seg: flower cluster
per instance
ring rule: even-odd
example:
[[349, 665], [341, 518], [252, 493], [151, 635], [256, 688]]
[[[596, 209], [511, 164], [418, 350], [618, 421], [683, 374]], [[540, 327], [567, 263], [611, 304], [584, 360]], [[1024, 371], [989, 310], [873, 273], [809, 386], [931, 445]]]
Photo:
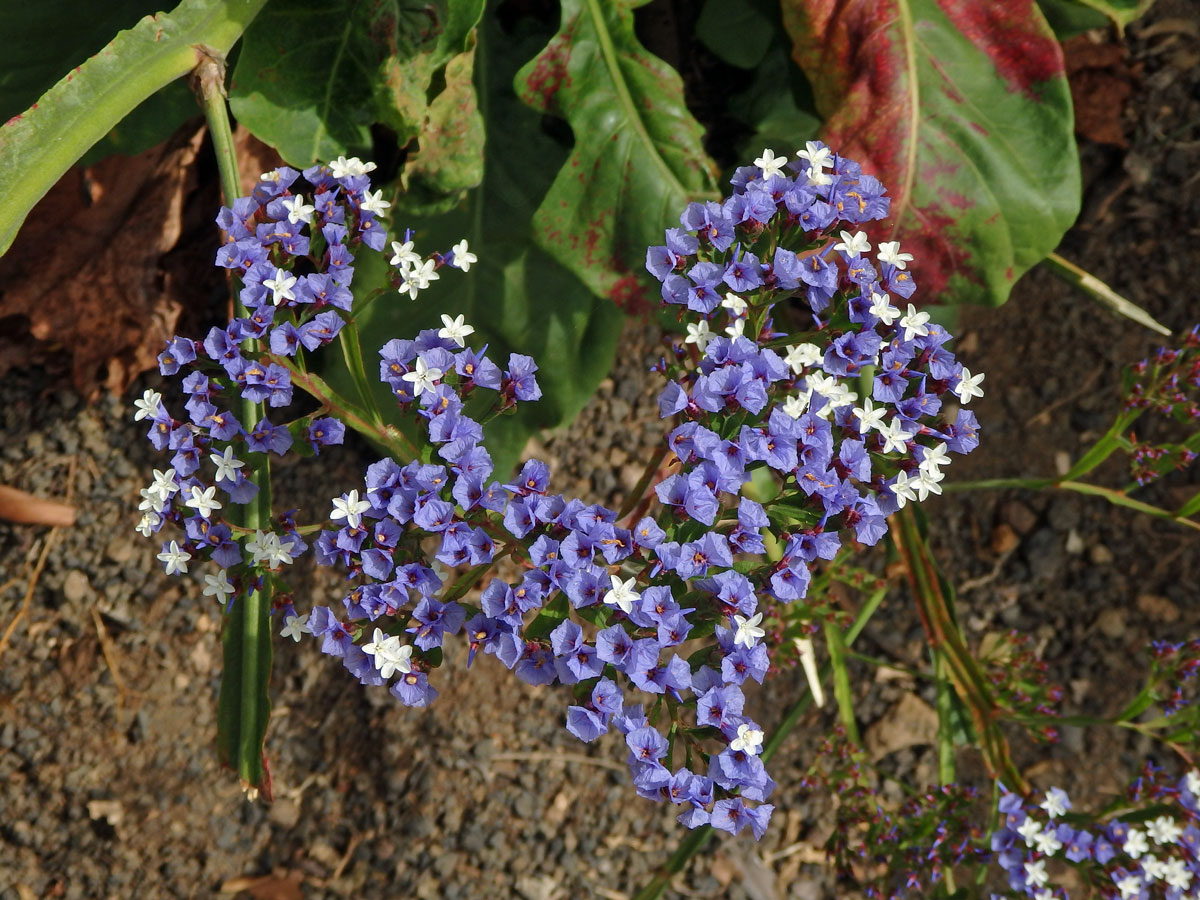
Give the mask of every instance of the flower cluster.
[[[1124, 406], [1126, 410], [1153, 411], [1182, 423], [1191, 424], [1200, 421], [1200, 325], [1195, 325], [1184, 337], [1179, 348], [1160, 347], [1152, 358], [1143, 360], [1132, 367], [1127, 378]], [[1129, 436], [1131, 474], [1139, 485], [1147, 484], [1174, 468], [1183, 469], [1198, 458], [1191, 442], [1154, 444], [1137, 438], [1132, 432]]]
[[1145, 900], [1156, 895], [1173, 900], [1200, 897], [1200, 772], [1193, 770], [1173, 783], [1164, 780], [1156, 769], [1134, 787], [1132, 800], [1151, 799], [1160, 813], [1133, 821], [1115, 820], [1104, 826], [1074, 827], [1063, 818], [1072, 805], [1064, 790], [1051, 788], [1037, 807], [1003, 788], [999, 808], [1003, 820], [991, 839], [996, 861], [1006, 873], [1011, 889], [1039, 900], [1067, 897], [1066, 891], [1051, 884], [1052, 873], [1046, 867], [1057, 859], [1072, 864], [1100, 897], [1124, 900]]
[[1047, 664], [1039, 658], [1029, 634], [1013, 630], [988, 637], [980, 649], [979, 658], [993, 691], [992, 695], [998, 705], [1006, 710], [1015, 720], [1038, 724], [1038, 729], [1030, 733], [1037, 739], [1055, 743], [1059, 736], [1057, 730], [1044, 722], [1061, 714], [1056, 705], [1062, 701], [1063, 690], [1060, 685], [1049, 683], [1046, 676]]

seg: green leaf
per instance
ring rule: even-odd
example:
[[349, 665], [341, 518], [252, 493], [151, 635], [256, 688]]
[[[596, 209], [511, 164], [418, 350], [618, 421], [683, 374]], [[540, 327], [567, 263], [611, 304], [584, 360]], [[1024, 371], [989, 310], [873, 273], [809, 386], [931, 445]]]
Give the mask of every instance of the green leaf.
[[[1155, 0], [1072, 0], [1059, 0], [1051, 5], [1059, 6], [1059, 15], [1070, 14], [1064, 7], [1074, 6], [1081, 7], [1082, 11], [1071, 13], [1071, 20], [1076, 23], [1084, 21], [1083, 11], [1092, 11], [1097, 16], [1107, 18], [1115, 25], [1119, 34], [1123, 34], [1125, 26], [1145, 14], [1153, 4]], [[1098, 25], [1104, 25], [1103, 18], [1101, 18]], [[1039, 6], [1046, 1], [1039, 0]], [[1098, 27], [1096, 24], [1088, 27]]]
[[718, 57], [729, 64], [740, 68], [753, 69], [762, 61], [776, 33], [776, 14], [769, 4], [760, 0], [706, 0], [696, 24], [696, 35], [703, 44]]
[[800, 69], [792, 62], [783, 43], [776, 43], [769, 51], [756, 71], [754, 83], [744, 92], [730, 100], [729, 112], [755, 129], [754, 133], [740, 144], [740, 158], [744, 161], [753, 160], [768, 146], [784, 156], [816, 137], [821, 125], [820, 119], [811, 112], [813, 100], [811, 88]]
[[115, 154], [134, 156], [166, 140], [188, 120], [199, 114], [196, 97], [184, 80], [176, 80], [151, 95], [115, 126], [79, 160], [79, 165], [88, 166]]
[[1189, 500], [1183, 504], [1175, 514], [1176, 517], [1181, 518], [1189, 517], [1195, 513], [1200, 511], [1200, 493], [1198, 493]]
[[540, 640], [548, 636], [552, 630], [568, 617], [569, 607], [567, 596], [559, 591], [554, 598], [542, 608], [525, 629], [525, 639], [530, 640]]
[[[294, 0], [270, 7], [247, 33], [231, 87], [231, 105], [237, 118], [296, 167], [344, 155], [371, 156], [371, 127], [380, 122], [393, 129], [402, 148], [416, 137], [429, 144], [438, 144], [444, 132], [458, 129], [453, 112], [472, 118], [473, 112], [465, 108], [460, 86], [470, 84], [470, 35], [482, 12], [483, 0], [410, 4], [397, 0], [366, 3], [353, 0]], [[450, 177], [455, 155], [445, 149], [429, 154], [442, 157], [442, 178]], [[437, 111], [429, 111], [444, 89], [450, 90]], [[458, 174], [453, 177], [470, 185], [469, 175]], [[448, 73], [447, 66], [456, 59], [455, 69]]]
[[[509, 89], [515, 70], [544, 40], [525, 25], [511, 35], [501, 32], [494, 17], [488, 18], [477, 49], [478, 92], [488, 126], [483, 183], [452, 211], [438, 216], [410, 216], [404, 195], [398, 198], [395, 218], [414, 229], [419, 252], [446, 251], [465, 237], [479, 258], [467, 274], [447, 266], [437, 281], [414, 302], [391, 293], [373, 303], [359, 321], [368, 371], [374, 366], [379, 348], [393, 337], [413, 337], [421, 328], [440, 327], [440, 313], [463, 314], [476, 331], [471, 340], [473, 346], [489, 345], [489, 356], [504, 369], [512, 352], [531, 355], [540, 367], [537, 376], [544, 397], [536, 403], [522, 404], [515, 415], [497, 418], [485, 425], [486, 443], [500, 478], [511, 469], [529, 436], [539, 429], [558, 427], [572, 420], [610, 369], [623, 317], [614, 305], [595, 297], [577, 277], [533, 244], [531, 220], [566, 152], [540, 129], [540, 117], [517, 101]], [[386, 283], [386, 258], [364, 252], [356, 268], [355, 287], [366, 290]], [[330, 380], [344, 392], [351, 385], [341, 364], [330, 358]], [[385, 417], [395, 408], [394, 400], [382, 386], [376, 387]]]
[[1104, 14], [1083, 4], [1077, 0], [1038, 0], [1038, 5], [1055, 34], [1062, 41], [1091, 29], [1105, 26], [1108, 20]]
[[7, 250], [29, 210], [70, 167], [136, 107], [161, 88], [194, 69], [202, 47], [215, 57], [226, 54], [266, 0], [184, 0], [172, 13], [143, 18], [133, 28], [119, 33], [105, 48], [57, 83], [31, 108], [0, 127], [0, 217], [0, 254]]
[[[672, 68], [644, 50], [634, 32], [631, 0], [563, 0], [560, 30], [545, 48], [516, 75], [516, 93], [535, 110], [565, 117], [575, 135], [575, 146], [538, 209], [535, 226], [537, 243], [584, 281], [593, 292], [629, 309], [657, 296], [649, 291], [644, 266], [646, 246], [661, 243], [663, 229], [676, 223], [687, 201], [715, 197], [714, 165], [702, 148], [702, 129], [685, 107], [682, 80]], [[547, 161], [530, 152], [525, 163], [531, 167], [548, 167]]]
[[970, 0], [891, 0], [848, 6], [834, 0], [785, 0], [782, 17], [793, 42], [793, 56], [812, 82], [817, 111], [824, 119], [823, 138], [834, 150], [859, 162], [887, 186], [891, 197], [891, 235], [916, 257], [910, 268], [925, 302], [1003, 304], [1016, 278], [1054, 249], [1078, 213], [1080, 201], [1079, 161], [1073, 133], [1073, 111], [1060, 46], [1033, 0], [981, 4]]

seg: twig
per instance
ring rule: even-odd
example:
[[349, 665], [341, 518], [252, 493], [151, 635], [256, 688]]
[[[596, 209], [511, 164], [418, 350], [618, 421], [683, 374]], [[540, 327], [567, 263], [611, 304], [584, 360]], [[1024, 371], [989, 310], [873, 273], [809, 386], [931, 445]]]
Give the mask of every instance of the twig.
[[127, 691], [118, 671], [115, 648], [105, 627], [97, 607], [93, 605], [90, 610], [105, 661], [109, 669], [118, 693], [117, 702], [118, 709], [122, 708]]
[[58, 530], [52, 528], [44, 543], [39, 557], [31, 576], [21, 605], [0, 640], [0, 658], [2, 658], [13, 633], [29, 607], [34, 592]]

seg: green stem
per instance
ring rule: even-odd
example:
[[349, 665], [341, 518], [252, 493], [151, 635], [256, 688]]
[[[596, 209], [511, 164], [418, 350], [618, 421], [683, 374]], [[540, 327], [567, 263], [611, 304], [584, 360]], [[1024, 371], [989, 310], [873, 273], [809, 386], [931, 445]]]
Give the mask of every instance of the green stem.
[[844, 638], [841, 630], [836, 624], [826, 621], [823, 626], [832, 670], [835, 699], [838, 707], [839, 717], [849, 741], [856, 745], [861, 743], [854, 714], [852, 689], [846, 662]]
[[[268, 683], [271, 661], [271, 646], [269, 636], [270, 590], [246, 590], [226, 622], [226, 630], [237, 630], [226, 642], [226, 671], [222, 679], [221, 720], [226, 732], [236, 723], [236, 734], [225, 734], [219, 743], [228, 763], [235, 766], [244, 783], [254, 788], [269, 788], [265, 772], [263, 744], [269, 713]], [[197, 85], [213, 144], [225, 203], [230, 206], [240, 193], [240, 177], [225, 98], [224, 77], [224, 60], [208, 55], [197, 65]], [[269, 466], [266, 458], [250, 478], [259, 488], [252, 501], [240, 509], [240, 524], [250, 532], [269, 529], [271, 500]], [[239, 416], [247, 431], [253, 430], [263, 415], [262, 406], [242, 398], [239, 402]], [[233, 282], [235, 310], [239, 316], [249, 315]], [[248, 350], [251, 355], [260, 352], [258, 341], [251, 341]], [[231, 675], [236, 687], [228, 685]]]
[[[1057, 254], [1052, 252], [1043, 261], [1056, 276], [1079, 289], [1114, 312], [1164, 336], [1171, 336], [1170, 330], [1158, 322], [1143, 309], [1114, 291], [1110, 286], [1085, 270]], [[1081, 0], [1086, 4], [1088, 0]]]
[[360, 402], [370, 415], [372, 423], [378, 428], [382, 428], [383, 421], [365, 372], [361, 344], [356, 323], [352, 321], [346, 323], [339, 333], [339, 338], [345, 360], [359, 396]]

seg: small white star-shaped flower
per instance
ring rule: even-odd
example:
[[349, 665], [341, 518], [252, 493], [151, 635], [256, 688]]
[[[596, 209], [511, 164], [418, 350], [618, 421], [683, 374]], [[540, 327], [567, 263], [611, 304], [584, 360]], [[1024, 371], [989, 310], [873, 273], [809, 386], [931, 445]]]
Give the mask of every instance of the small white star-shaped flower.
[[1116, 883], [1116, 885], [1121, 894], [1123, 900], [1138, 896], [1141, 892], [1143, 886], [1140, 877], [1134, 874], [1129, 874]]
[[363, 200], [361, 204], [361, 209], [373, 213], [377, 216], [382, 216], [391, 205], [389, 202], [382, 199], [383, 190], [381, 189], [374, 192], [366, 189], [363, 194]]
[[1031, 818], [1027, 818], [1016, 830], [1019, 835], [1024, 839], [1027, 847], [1032, 847], [1037, 837], [1042, 832], [1042, 827], [1040, 823]]
[[246, 464], [234, 457], [232, 446], [227, 446], [221, 454], [215, 453], [210, 454], [210, 458], [217, 468], [215, 480], [219, 482], [225, 480], [237, 482], [238, 470]]
[[698, 323], [687, 323], [687, 336], [684, 340], [685, 343], [695, 343], [698, 349], [703, 353], [708, 344], [715, 336], [709, 327], [707, 320], [700, 320]]
[[1039, 860], [1024, 863], [1024, 869], [1026, 873], [1027, 881], [1040, 888], [1046, 884], [1048, 880], [1048, 875], [1045, 869], [1046, 863], [1044, 859], [1037, 859]]
[[793, 374], [800, 375], [804, 368], [818, 364], [823, 357], [822, 351], [816, 345], [809, 343], [804, 343], [797, 345], [787, 345], [784, 361], [791, 369]]
[[1149, 845], [1143, 832], [1133, 827], [1129, 832], [1123, 845], [1122, 850], [1133, 859], [1137, 859], [1149, 850]]
[[212, 596], [218, 602], [224, 604], [227, 598], [235, 594], [235, 589], [228, 579], [226, 569], [221, 569], [216, 575], [206, 574], [204, 578], [205, 586], [202, 592], [202, 596]]
[[404, 275], [405, 282], [398, 291], [402, 293], [408, 293], [411, 299], [416, 300], [419, 291], [426, 289], [432, 281], [440, 279], [440, 275], [435, 271], [436, 263], [432, 258], [419, 265], [415, 265]]
[[757, 755], [761, 748], [764, 736], [763, 731], [753, 728], [748, 723], [741, 723], [738, 727], [736, 736], [729, 744], [731, 750], [738, 752], [744, 752], [750, 755]]
[[900, 471], [897, 475], [890, 489], [897, 501], [897, 506], [902, 509], [908, 501], [917, 502], [917, 497], [912, 484], [916, 479], [910, 479], [906, 472]]
[[134, 421], [140, 421], [148, 417], [152, 418], [156, 416], [161, 409], [161, 394], [153, 389], [146, 389], [141, 398], [135, 400], [134, 403], [136, 410], [134, 417]]
[[289, 564], [293, 561], [291, 555], [283, 545], [279, 537], [272, 532], [256, 531], [254, 538], [247, 542], [246, 549], [252, 554], [252, 565], [265, 564], [269, 569], [273, 569], [282, 564]]
[[928, 324], [930, 317], [926, 311], [918, 311], [913, 304], [909, 302], [906, 315], [900, 318], [899, 325], [904, 331], [903, 340], [908, 342], [914, 336], [925, 336], [929, 334]]
[[1185, 892], [1190, 886], [1193, 879], [1193, 874], [1186, 866], [1183, 860], [1176, 858], [1172, 858], [1166, 863], [1163, 875], [1163, 879], [1169, 887], [1176, 888]]
[[169, 498], [164, 496], [161, 492], [154, 484], [146, 488], [140, 489], [139, 494], [143, 498], [138, 507], [140, 511], [151, 511], [157, 514], [162, 512]]
[[1148, 855], [1140, 862], [1143, 875], [1150, 881], [1154, 881], [1162, 878], [1166, 871], [1166, 865], [1163, 861], [1152, 855]]
[[288, 213], [287, 218], [290, 224], [311, 224], [316, 210], [314, 205], [305, 204], [303, 195], [296, 195], [292, 197], [282, 199], [282, 204]]
[[754, 160], [754, 164], [762, 170], [762, 176], [764, 180], [778, 174], [781, 174], [788, 160], [787, 156], [781, 157], [776, 157], [773, 150], [768, 148], [763, 150], [762, 155], [758, 158]]
[[911, 254], [903, 253], [899, 253], [900, 241], [892, 241], [890, 242], [881, 242], [878, 248], [877, 257], [882, 262], [890, 263], [898, 269], [903, 270], [907, 268], [907, 263], [914, 258]]
[[371, 504], [368, 500], [359, 498], [358, 490], [354, 489], [341, 497], [332, 499], [333, 509], [329, 517], [334, 520], [345, 519], [350, 528], [357, 528], [361, 525], [362, 513], [371, 508]]
[[465, 324], [465, 316], [461, 314], [452, 319], [448, 314], [442, 314], [441, 318], [444, 327], [438, 330], [438, 336], [442, 338], [452, 340], [461, 348], [465, 347], [465, 338], [475, 332], [475, 327]]
[[907, 442], [913, 438], [915, 434], [904, 431], [898, 420], [891, 421], [878, 428], [879, 434], [884, 438], [883, 453], [888, 453], [894, 451], [905, 452]]
[[153, 482], [151, 489], [158, 491], [161, 496], [168, 498], [180, 490], [180, 485], [175, 481], [176, 471], [173, 467], [163, 471], [153, 469]]
[[156, 558], [165, 564], [166, 575], [179, 574], [186, 574], [188, 570], [187, 562], [192, 558], [191, 554], [181, 549], [176, 541], [172, 540]]
[[1038, 852], [1049, 855], [1052, 855], [1062, 848], [1063, 845], [1057, 837], [1055, 831], [1047, 829], [1039, 833], [1035, 839], [1035, 848]]
[[1188, 791], [1195, 797], [1200, 799], [1200, 770], [1192, 769], [1185, 775], [1185, 785]]
[[157, 512], [151, 510], [144, 513], [135, 529], [146, 538], [150, 537], [161, 523], [162, 519]]
[[453, 261], [451, 264], [465, 272], [469, 271], [470, 266], [478, 261], [477, 256], [468, 250], [468, 241], [464, 239], [452, 247]]
[[[1066, 793], [1061, 788], [1051, 788], [1046, 794], [1043, 801], [1038, 807], [1045, 811], [1051, 820], [1065, 813], [1069, 806]], [[922, 469], [926, 468], [925, 461], [922, 461]]]
[[840, 231], [841, 242], [834, 245], [834, 250], [844, 252], [848, 257], [855, 258], [871, 250], [871, 245], [865, 232], [859, 231], [853, 234], [847, 231]]
[[960, 382], [953, 390], [963, 404], [967, 404], [974, 397], [983, 397], [983, 392], [979, 385], [985, 379], [985, 373], [971, 374], [969, 369], [963, 366], [960, 376]]
[[216, 488], [212, 486], [202, 489], [195, 485], [190, 488], [190, 496], [185, 502], [185, 506], [195, 509], [200, 516], [205, 519], [210, 518], [212, 512], [223, 507], [222, 503], [215, 499]]
[[832, 166], [832, 151], [827, 147], [822, 145], [818, 142], [808, 141], [804, 150], [797, 151], [797, 158], [808, 161], [812, 170], [816, 171]]
[[276, 307], [284, 300], [294, 301], [296, 297], [293, 289], [299, 279], [282, 268], [277, 268], [274, 278], [263, 280], [262, 284], [272, 292], [272, 302]]
[[441, 369], [428, 366], [424, 359], [418, 356], [415, 361], [414, 370], [402, 375], [402, 380], [408, 381], [413, 384], [413, 395], [418, 398], [425, 390], [431, 391], [435, 390], [437, 382], [444, 374]]
[[867, 397], [863, 402], [863, 407], [855, 407], [852, 411], [855, 418], [859, 419], [860, 424], [859, 429], [861, 433], [865, 434], [872, 429], [880, 429], [883, 425], [886, 408], [875, 408], [871, 399]]
[[793, 419], [798, 419], [807, 410], [811, 397], [811, 390], [798, 395], [791, 395], [786, 398], [783, 405], [783, 411]]
[[886, 326], [890, 326], [902, 313], [899, 309], [891, 305], [889, 296], [885, 293], [872, 293], [871, 297], [872, 303], [869, 312], [878, 319]]
[[291, 638], [295, 643], [299, 643], [303, 634], [311, 634], [311, 628], [308, 624], [309, 614], [303, 614], [301, 615], [291, 615], [287, 616], [284, 622], [284, 626], [281, 630], [280, 635], [285, 638]]
[[750, 619], [737, 614], [733, 616], [736, 628], [734, 639], [734, 645], [741, 644], [748, 648], [753, 647], [757, 640], [765, 635], [765, 630], [759, 626], [763, 618], [762, 612], [757, 612]]
[[413, 649], [411, 645], [397, 645], [395, 649], [375, 654], [374, 660], [381, 676], [386, 680], [398, 671], [404, 674], [408, 674], [412, 671], [411, 660]]
[[636, 578], [631, 578], [625, 581], [616, 575], [610, 575], [611, 589], [604, 595], [603, 602], [608, 605], [618, 607], [628, 615], [632, 610], [633, 603], [640, 599], [640, 593], [634, 589]]
[[732, 315], [739, 316], [743, 315], [748, 309], [748, 305], [745, 300], [736, 294], [728, 291], [721, 303], [722, 307], [729, 310]]
[[347, 177], [355, 177], [364, 175], [376, 169], [376, 164], [372, 162], [363, 162], [357, 157], [348, 158], [343, 155], [329, 163], [329, 167], [334, 178], [339, 179]]
[[746, 324], [746, 319], [742, 318], [737, 318], [732, 321], [730, 325], [725, 328], [726, 335], [733, 339], [743, 336]]
[[935, 470], [940, 471], [940, 467], [950, 465], [952, 461], [947, 454], [947, 445], [944, 443], [939, 443], [931, 448], [928, 447], [924, 448], [924, 456], [920, 463], [920, 467], [922, 471], [929, 470]]
[[422, 257], [413, 250], [414, 242], [410, 240], [402, 243], [392, 241], [391, 245], [393, 256], [390, 261], [390, 265], [399, 267], [402, 273], [406, 273], [413, 267], [421, 263]]
[[1173, 818], [1163, 815], [1149, 822], [1146, 827], [1147, 832], [1156, 844], [1176, 844], [1183, 833], [1183, 829], [1179, 827]]
[[920, 469], [916, 478], [908, 483], [917, 490], [919, 502], [924, 502], [930, 493], [941, 496], [942, 490], [939, 482], [944, 479], [944, 474], [940, 470], [936, 469]]

